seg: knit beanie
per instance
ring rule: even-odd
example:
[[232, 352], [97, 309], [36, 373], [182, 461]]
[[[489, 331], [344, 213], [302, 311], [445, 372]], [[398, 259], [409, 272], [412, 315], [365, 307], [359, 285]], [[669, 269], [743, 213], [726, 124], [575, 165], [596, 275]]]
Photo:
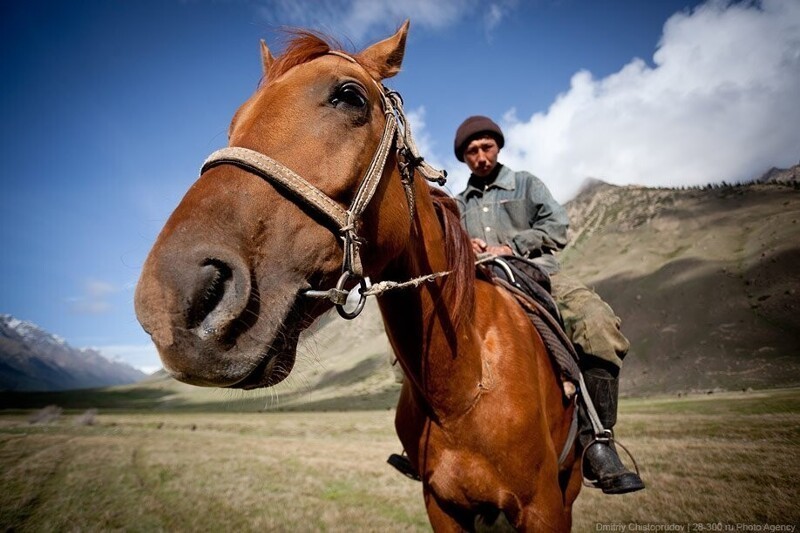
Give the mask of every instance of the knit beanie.
[[499, 126], [489, 118], [484, 116], [471, 116], [464, 121], [458, 128], [455, 136], [454, 145], [454, 151], [456, 156], [459, 161], [464, 162], [463, 153], [468, 143], [481, 134], [488, 134], [496, 140], [499, 149], [504, 146], [504, 136]]

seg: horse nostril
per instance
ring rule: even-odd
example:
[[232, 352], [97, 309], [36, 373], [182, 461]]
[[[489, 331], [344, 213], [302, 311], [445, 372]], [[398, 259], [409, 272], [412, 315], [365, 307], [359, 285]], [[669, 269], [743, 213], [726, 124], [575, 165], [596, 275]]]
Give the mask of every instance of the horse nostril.
[[207, 259], [201, 266], [196, 286], [196, 292], [191, 297], [191, 301], [188, 313], [188, 329], [193, 329], [201, 325], [218, 305], [225, 294], [227, 286], [233, 275], [231, 268], [222, 261], [214, 259]]

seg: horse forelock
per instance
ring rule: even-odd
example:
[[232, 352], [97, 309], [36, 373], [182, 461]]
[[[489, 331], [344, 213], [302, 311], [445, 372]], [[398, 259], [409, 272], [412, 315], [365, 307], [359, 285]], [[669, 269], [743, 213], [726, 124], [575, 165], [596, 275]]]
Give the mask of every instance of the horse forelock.
[[340, 50], [341, 46], [331, 37], [321, 33], [300, 29], [291, 29], [286, 31], [290, 38], [284, 51], [275, 61], [269, 70], [269, 79], [262, 79], [262, 84], [271, 80], [276, 79], [294, 67], [322, 56], [333, 50]]
[[430, 191], [432, 201], [440, 220], [444, 235], [445, 250], [449, 267], [451, 272], [445, 284], [445, 297], [448, 305], [453, 311], [453, 322], [456, 327], [466, 319], [470, 318], [474, 312], [475, 294], [474, 286], [475, 278], [475, 256], [470, 239], [460, 222], [460, 216], [456, 200], [439, 189], [431, 186]]

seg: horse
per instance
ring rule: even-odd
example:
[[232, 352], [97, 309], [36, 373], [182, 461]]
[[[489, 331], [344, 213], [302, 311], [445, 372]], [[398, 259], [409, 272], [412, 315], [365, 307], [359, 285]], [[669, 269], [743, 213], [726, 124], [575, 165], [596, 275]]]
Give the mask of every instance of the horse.
[[[580, 461], [573, 446], [559, 464], [559, 453], [567, 442], [575, 406], [564, 398], [561, 383], [540, 336], [512, 294], [475, 273], [475, 257], [452, 198], [427, 182], [438, 177], [417, 153], [399, 96], [382, 84], [400, 71], [409, 24], [407, 20], [395, 34], [356, 53], [345, 53], [321, 34], [300, 30], [276, 59], [262, 40], [263, 75], [256, 91], [236, 112], [229, 127], [229, 145], [210, 157], [201, 173], [164, 225], [144, 264], [135, 295], [136, 316], [157, 347], [165, 369], [177, 380], [196, 385], [245, 389], [268, 387], [282, 381], [293, 369], [299, 334], [333, 306], [350, 319], [344, 298], [355, 284], [361, 302], [377, 285], [395, 283], [377, 296], [386, 331], [405, 376], [396, 410], [395, 429], [411, 464], [421, 479], [425, 508], [434, 531], [473, 530], [483, 518], [501, 514], [519, 531], [569, 531], [572, 506], [581, 488]], [[368, 277], [377, 282], [370, 288], [363, 280]]]

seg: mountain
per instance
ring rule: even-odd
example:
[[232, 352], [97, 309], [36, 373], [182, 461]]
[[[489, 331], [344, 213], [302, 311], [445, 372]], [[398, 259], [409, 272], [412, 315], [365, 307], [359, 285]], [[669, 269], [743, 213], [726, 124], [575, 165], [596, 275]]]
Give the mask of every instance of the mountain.
[[124, 363], [110, 360], [95, 350], [89, 349], [79, 349], [72, 347], [59, 337], [43, 330], [33, 323], [22, 321], [6, 314], [0, 314], [0, 390], [13, 391], [49, 391], [107, 386], [132, 383], [142, 379], [147, 375]]
[[658, 189], [633, 186], [618, 187], [594, 180], [566, 205], [572, 223], [570, 244], [560, 257], [565, 271], [595, 288], [622, 319], [622, 327], [632, 344], [623, 369], [622, 391], [631, 395], [674, 391], [800, 385], [800, 275], [800, 192], [793, 184], [757, 183], [686, 189]]
[[796, 184], [800, 183], [800, 164], [786, 169], [781, 169], [773, 167], [766, 172], [755, 181], [762, 183], [773, 183]]

